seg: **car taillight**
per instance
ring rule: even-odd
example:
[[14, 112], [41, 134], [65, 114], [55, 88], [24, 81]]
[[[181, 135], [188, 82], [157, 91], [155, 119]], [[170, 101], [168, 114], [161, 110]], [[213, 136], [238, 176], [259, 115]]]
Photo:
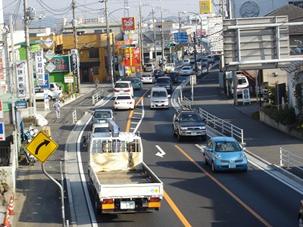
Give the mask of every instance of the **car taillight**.
[[158, 202], [162, 200], [158, 197], [151, 197], [150, 199], [149, 197], [149, 202]]
[[114, 92], [119, 92], [119, 89], [114, 89]]
[[126, 92], [130, 92], [130, 89], [125, 89], [127, 90], [123, 90]]
[[110, 204], [114, 203], [114, 199], [104, 199], [102, 202], [102, 204]]

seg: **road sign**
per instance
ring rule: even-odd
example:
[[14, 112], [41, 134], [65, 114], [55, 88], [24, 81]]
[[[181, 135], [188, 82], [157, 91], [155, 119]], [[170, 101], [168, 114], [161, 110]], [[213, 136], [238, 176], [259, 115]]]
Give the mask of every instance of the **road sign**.
[[44, 133], [41, 131], [40, 131], [27, 146], [26, 148], [29, 153], [30, 153], [41, 162], [43, 163], [44, 162], [49, 158], [49, 156], [53, 154], [58, 147], [58, 144], [48, 136]]
[[27, 108], [27, 101], [25, 100], [19, 100], [15, 102], [15, 108], [18, 109], [23, 109]]
[[183, 44], [188, 43], [188, 36], [186, 32], [176, 32], [178, 33], [174, 33], [174, 41], [178, 43]]

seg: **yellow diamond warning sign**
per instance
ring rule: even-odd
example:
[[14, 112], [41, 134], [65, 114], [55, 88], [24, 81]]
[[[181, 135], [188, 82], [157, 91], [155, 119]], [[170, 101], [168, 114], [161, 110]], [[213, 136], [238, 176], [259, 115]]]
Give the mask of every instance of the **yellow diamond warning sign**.
[[55, 152], [58, 147], [58, 144], [52, 139], [47, 135], [41, 131], [40, 131], [27, 146], [26, 148], [28, 152], [32, 154], [38, 160], [43, 163], [44, 162], [48, 159], [50, 155], [51, 155]]

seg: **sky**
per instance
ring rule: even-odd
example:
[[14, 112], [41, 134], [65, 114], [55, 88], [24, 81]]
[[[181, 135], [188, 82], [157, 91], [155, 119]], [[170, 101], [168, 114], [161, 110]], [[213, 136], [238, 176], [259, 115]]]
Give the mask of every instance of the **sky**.
[[[64, 10], [71, 4], [71, 0], [28, 0], [31, 7], [35, 8], [37, 16], [47, 16], [52, 15], [60, 18], [65, 17], [70, 18], [72, 14], [70, 9]], [[190, 11], [199, 12], [199, 0], [162, 0], [163, 17], [170, 16], [177, 16], [178, 11]], [[104, 3], [101, 3], [97, 0], [76, 0], [76, 4], [78, 5], [76, 12], [76, 16], [83, 16], [87, 18], [91, 18], [96, 17], [99, 15], [103, 16], [103, 11], [100, 9], [104, 8]], [[13, 12], [20, 12], [17, 14], [22, 15], [23, 5], [23, 0], [2, 0], [5, 14], [15, 13]], [[159, 7], [161, 4], [161, 0], [141, 0], [143, 6], [142, 8], [142, 12], [143, 17], [148, 16], [151, 11], [152, 7], [155, 7], [156, 17], [160, 17], [160, 12]], [[128, 4], [130, 8], [129, 13], [130, 16], [138, 16], [139, 0], [128, 0]], [[109, 13], [124, 6], [124, 0], [108, 0]], [[123, 16], [123, 10], [121, 9], [111, 13], [110, 20], [116, 21], [120, 19], [121, 16]], [[18, 11], [18, 4], [21, 3]]]

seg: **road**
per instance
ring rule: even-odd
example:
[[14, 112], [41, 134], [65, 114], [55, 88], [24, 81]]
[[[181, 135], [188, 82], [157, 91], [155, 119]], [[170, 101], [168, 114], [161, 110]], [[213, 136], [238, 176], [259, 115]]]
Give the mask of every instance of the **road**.
[[[162, 206], [159, 212], [139, 214], [126, 214], [97, 216], [97, 221], [104, 226], [184, 226], [188, 225], [197, 226], [295, 226], [298, 208], [298, 201], [302, 198], [299, 194], [262, 171], [250, 165], [247, 173], [211, 173], [209, 167], [204, 165], [201, 153], [195, 144], [201, 142], [190, 139], [179, 144], [172, 134], [171, 121], [175, 110], [171, 106], [170, 110], [150, 110], [148, 98], [144, 98], [145, 116], [139, 130], [143, 139], [144, 153], [144, 160], [164, 183], [165, 194]], [[115, 111], [115, 118], [121, 129], [126, 128], [129, 115], [129, 111]], [[210, 89], [217, 86], [207, 76], [204, 81], [206, 87]], [[155, 155], [158, 151], [156, 144], [165, 151], [166, 155], [162, 158]], [[151, 87], [147, 87], [137, 95], [138, 97]], [[82, 153], [83, 159], [88, 153]], [[111, 101], [106, 106], [111, 107]], [[208, 100], [210, 106], [212, 100]], [[213, 97], [214, 103], [217, 100]]]

